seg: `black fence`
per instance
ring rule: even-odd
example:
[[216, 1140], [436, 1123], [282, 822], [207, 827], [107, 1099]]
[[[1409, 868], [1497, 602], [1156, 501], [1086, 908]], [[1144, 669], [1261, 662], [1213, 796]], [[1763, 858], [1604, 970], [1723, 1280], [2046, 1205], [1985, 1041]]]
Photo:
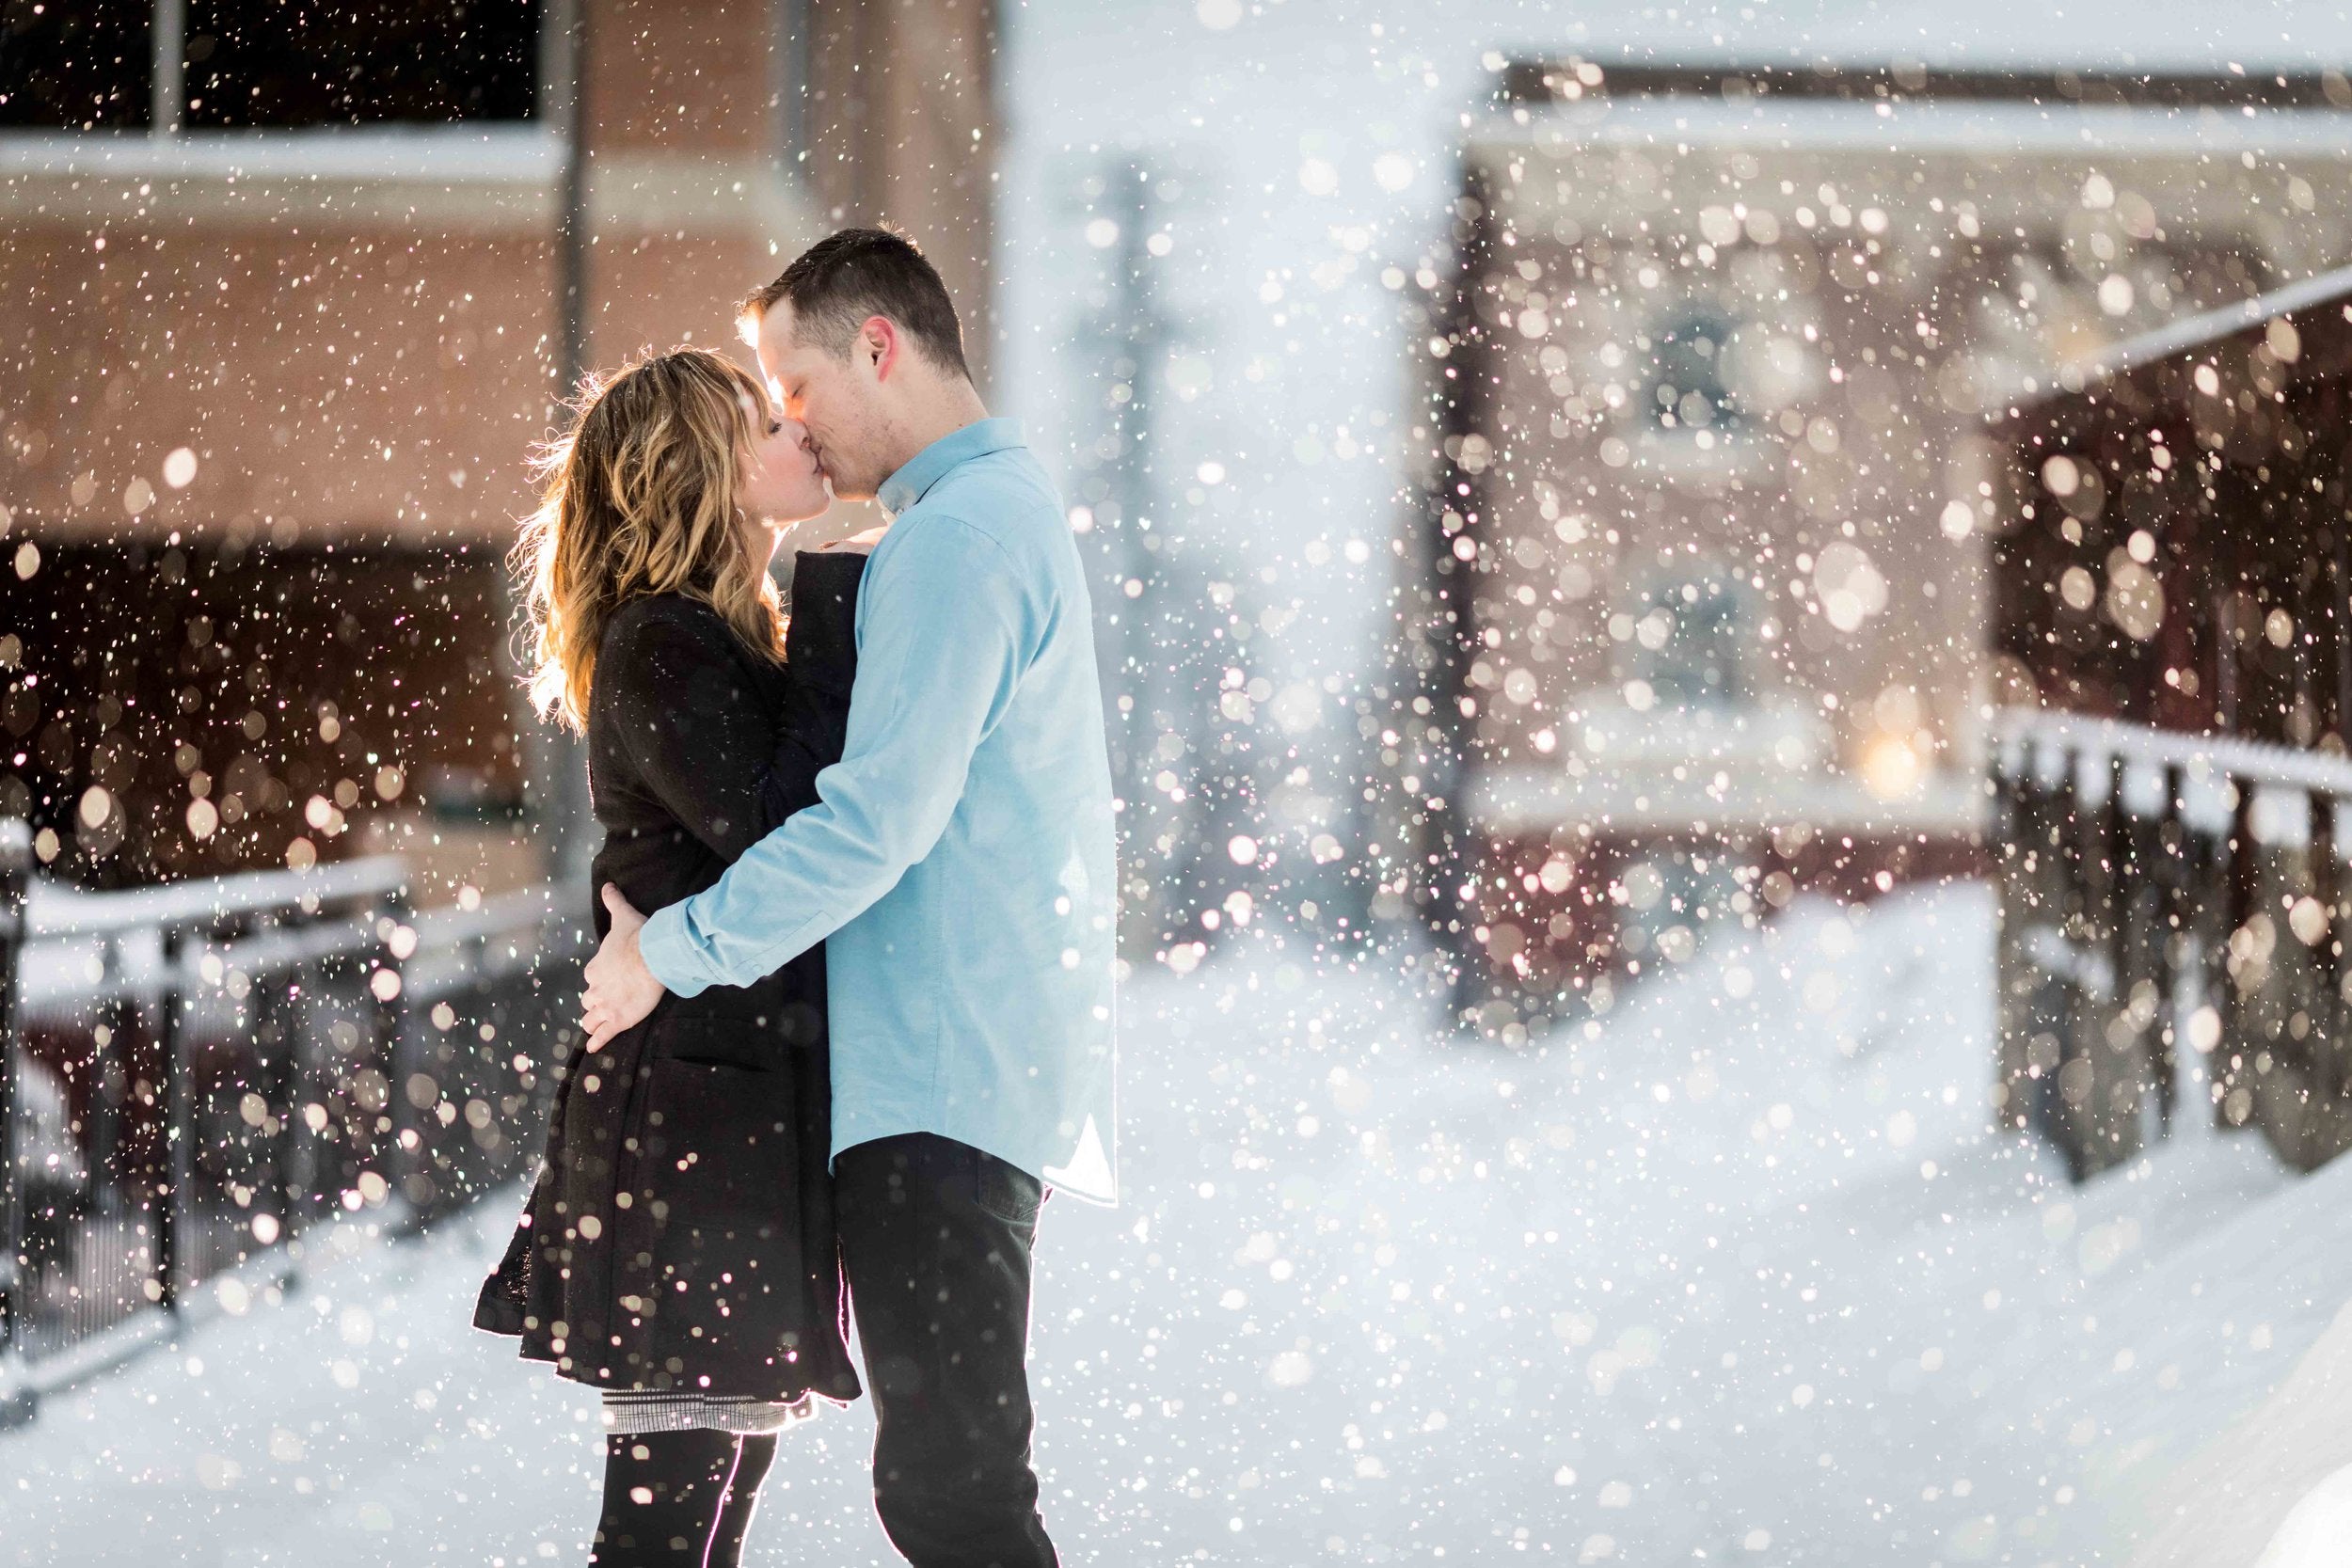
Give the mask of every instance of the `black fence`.
[[0, 912], [0, 1406], [26, 1415], [41, 1391], [64, 1386], [163, 1337], [189, 1310], [249, 1295], [300, 1267], [306, 1231], [341, 1216], [412, 1229], [518, 1176], [535, 1155], [581, 951], [578, 921], [557, 917], [545, 886], [475, 901], [472, 907], [410, 911], [404, 863], [392, 857], [105, 894], [82, 894], [28, 875], [22, 824], [1, 823]]
[[2346, 800], [2352, 784], [2352, 274], [2344, 272], [2163, 330], [2019, 400], [1994, 430], [2007, 452], [2008, 505], [1994, 545], [1994, 687], [2004, 703], [1993, 745], [1994, 841], [2000, 902], [2000, 1114], [2014, 1126], [2038, 1128], [2064, 1152], [2078, 1178], [2125, 1161], [2188, 1117], [2259, 1130], [2290, 1164], [2308, 1169], [2352, 1147], [2352, 1007], [2345, 1002]]
[[2040, 1132], [2065, 1153], [2077, 1179], [2130, 1159], [2194, 1117], [2230, 1127], [2260, 1126], [2290, 1162], [2308, 1168], [2352, 1144], [2352, 1005], [2347, 1005], [2340, 910], [2346, 885], [2344, 800], [2352, 797], [2352, 758], [2052, 715], [2009, 714], [1994, 749], [1994, 832], [1999, 846], [2001, 1066], [1995, 1100], [2007, 1119]]

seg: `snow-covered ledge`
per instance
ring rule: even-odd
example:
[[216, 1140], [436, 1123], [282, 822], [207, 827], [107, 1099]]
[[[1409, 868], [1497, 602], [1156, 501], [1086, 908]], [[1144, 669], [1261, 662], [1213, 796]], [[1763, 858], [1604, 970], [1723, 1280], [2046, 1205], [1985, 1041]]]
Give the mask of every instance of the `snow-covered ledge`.
[[1986, 821], [1986, 800], [1977, 779], [1946, 772], [1926, 773], [1912, 788], [1889, 796], [1826, 764], [1831, 736], [1817, 714], [1788, 701], [1714, 707], [1633, 709], [1621, 703], [1589, 698], [1577, 704], [1578, 721], [1565, 725], [1561, 755], [1515, 765], [1476, 769], [1464, 801], [1470, 823], [1486, 833], [1506, 837], [1584, 822], [1620, 833], [1757, 833], [1798, 822], [1843, 832], [1956, 836], [1977, 832]]

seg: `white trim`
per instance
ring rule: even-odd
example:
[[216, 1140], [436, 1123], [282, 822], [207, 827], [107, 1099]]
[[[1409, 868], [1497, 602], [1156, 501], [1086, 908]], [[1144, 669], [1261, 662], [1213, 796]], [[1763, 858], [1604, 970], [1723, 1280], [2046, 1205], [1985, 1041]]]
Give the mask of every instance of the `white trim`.
[[336, 181], [430, 180], [534, 187], [552, 182], [561, 164], [562, 138], [538, 122], [453, 123], [436, 125], [193, 132], [160, 137], [142, 132], [100, 133], [38, 132], [0, 135], [0, 179], [32, 176], [53, 179], [190, 179], [224, 181], [329, 180]]
[[[86, 225], [151, 223], [160, 215], [249, 228], [283, 217], [339, 228], [427, 225], [444, 232], [543, 233], [558, 220], [564, 145], [559, 136], [534, 126], [452, 127], [324, 134], [205, 133], [161, 140], [139, 135], [0, 137], [0, 219]], [[590, 233], [615, 236], [688, 228], [706, 233], [744, 232], [788, 251], [812, 241], [824, 227], [811, 190], [767, 156], [724, 160], [677, 153], [591, 155], [587, 174]]]
[[1600, 99], [1526, 109], [1495, 112], [1470, 137], [1471, 155], [1660, 145], [1991, 157], [2026, 153], [2083, 158], [2100, 154], [2197, 156], [2249, 149], [2341, 160], [2352, 155], [2352, 112], [2312, 108], [2240, 108], [2050, 104], [2024, 102], [1915, 102], [1890, 105], [1883, 116], [1874, 102], [1760, 99], [1742, 104], [1690, 94], [1663, 94], [1619, 100]]

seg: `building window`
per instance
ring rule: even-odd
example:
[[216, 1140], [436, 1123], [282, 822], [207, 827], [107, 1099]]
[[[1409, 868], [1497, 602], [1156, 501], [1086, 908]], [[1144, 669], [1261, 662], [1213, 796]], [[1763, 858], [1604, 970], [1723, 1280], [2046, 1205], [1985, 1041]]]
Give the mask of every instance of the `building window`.
[[370, 124], [530, 120], [537, 111], [541, 0], [0, 0], [0, 126], [57, 131], [274, 129]]
[[1752, 633], [1748, 609], [1738, 588], [1726, 575], [1661, 578], [1652, 581], [1626, 606], [1634, 619], [1634, 634], [1620, 653], [1620, 677], [1645, 682], [1658, 706], [1673, 709], [1743, 705], [1754, 696], [1746, 666]]
[[0, 127], [83, 131], [141, 129], [149, 126], [152, 94], [152, 6], [150, 0], [0, 0]]
[[295, 127], [338, 124], [529, 119], [534, 108], [540, 3], [532, 0], [190, 0], [185, 31], [185, 123], [192, 128]]
[[1656, 336], [1650, 410], [1665, 428], [1705, 429], [1735, 423], [1739, 411], [1724, 372], [1724, 350], [1734, 325], [1716, 311], [1697, 310], [1674, 318]]

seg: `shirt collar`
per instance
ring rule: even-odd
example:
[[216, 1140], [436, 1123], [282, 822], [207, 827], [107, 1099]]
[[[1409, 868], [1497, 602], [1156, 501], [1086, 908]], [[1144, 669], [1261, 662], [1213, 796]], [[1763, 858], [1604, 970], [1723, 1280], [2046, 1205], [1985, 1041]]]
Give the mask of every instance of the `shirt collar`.
[[1009, 418], [988, 418], [977, 421], [934, 441], [892, 475], [878, 490], [876, 498], [881, 510], [893, 520], [918, 502], [930, 488], [954, 468], [970, 460], [1024, 444], [1019, 420]]

